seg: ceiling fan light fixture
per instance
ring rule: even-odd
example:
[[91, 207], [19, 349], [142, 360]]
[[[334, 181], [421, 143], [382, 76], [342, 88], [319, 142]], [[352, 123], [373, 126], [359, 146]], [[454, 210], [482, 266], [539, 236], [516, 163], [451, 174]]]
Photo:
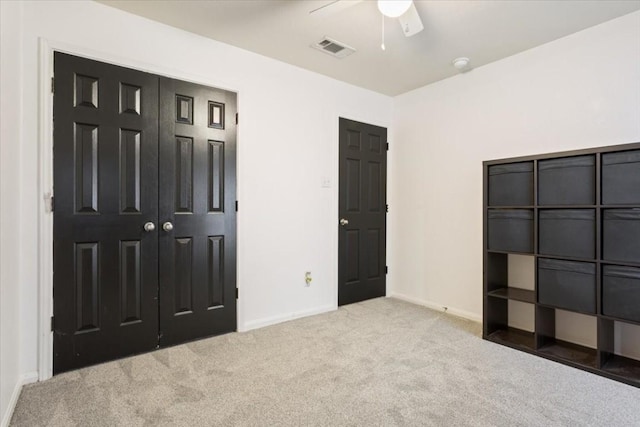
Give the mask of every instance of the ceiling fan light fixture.
[[412, 3], [412, 0], [378, 0], [377, 5], [380, 12], [385, 16], [392, 18], [396, 18], [404, 14], [410, 7]]

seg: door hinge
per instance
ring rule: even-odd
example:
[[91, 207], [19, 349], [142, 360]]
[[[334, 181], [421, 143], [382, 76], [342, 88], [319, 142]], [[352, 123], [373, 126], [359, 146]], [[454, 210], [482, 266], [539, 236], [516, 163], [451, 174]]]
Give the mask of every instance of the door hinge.
[[235, 116], [235, 120], [236, 126], [239, 122], [239, 113], [236, 113]]
[[389, 211], [389, 205], [387, 204], [385, 206], [387, 214]]
[[44, 194], [43, 198], [44, 202], [44, 206], [45, 212], [49, 213], [54, 211], [54, 196], [50, 193], [52, 192], [48, 192]]
[[385, 274], [388, 274], [388, 266], [385, 266]]
[[52, 315], [51, 317], [51, 332], [55, 331], [54, 330], [55, 325], [54, 321], [54, 317]]
[[386, 146], [386, 151], [389, 151], [389, 144], [387, 141]]
[[55, 80], [53, 76], [51, 79], [51, 93], [54, 94], [55, 92]]
[[235, 204], [235, 211], [238, 212], [238, 202], [236, 199]]
[[237, 287], [236, 288], [236, 299], [239, 299], [239, 291]]

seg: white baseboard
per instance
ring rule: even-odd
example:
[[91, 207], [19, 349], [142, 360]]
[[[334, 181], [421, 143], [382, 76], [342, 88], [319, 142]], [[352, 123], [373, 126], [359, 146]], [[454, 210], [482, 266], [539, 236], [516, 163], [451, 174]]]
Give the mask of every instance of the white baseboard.
[[2, 418], [2, 422], [0, 423], [0, 427], [8, 427], [10, 422], [23, 386], [27, 384], [33, 383], [38, 381], [38, 372], [30, 372], [21, 375], [16, 383], [13, 391], [7, 408], [5, 413]]
[[245, 323], [243, 331], [247, 331], [264, 327], [300, 318], [332, 311], [337, 309], [337, 305], [327, 305], [324, 306], [302, 311], [283, 314], [265, 318], [251, 321]]
[[419, 299], [399, 293], [394, 292], [388, 296], [391, 297], [435, 310], [470, 320], [481, 323], [482, 321], [481, 316], [471, 312], [442, 304]]

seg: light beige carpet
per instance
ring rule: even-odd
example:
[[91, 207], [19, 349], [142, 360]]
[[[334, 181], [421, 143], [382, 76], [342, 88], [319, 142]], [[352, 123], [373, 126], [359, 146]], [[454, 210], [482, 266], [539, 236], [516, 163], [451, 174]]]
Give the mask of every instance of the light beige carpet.
[[10, 425], [17, 426], [300, 426], [362, 425], [368, 426], [640, 426], [640, 389], [481, 340], [481, 325], [393, 299], [381, 298], [343, 307], [334, 312], [297, 320], [245, 333], [235, 333], [178, 346], [60, 375], [48, 381], [24, 387]]

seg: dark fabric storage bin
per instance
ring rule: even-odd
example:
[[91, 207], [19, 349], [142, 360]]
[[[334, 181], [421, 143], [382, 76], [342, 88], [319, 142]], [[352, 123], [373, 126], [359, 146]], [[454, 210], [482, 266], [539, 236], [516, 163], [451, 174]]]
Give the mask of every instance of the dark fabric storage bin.
[[640, 263], [640, 209], [611, 209], [604, 211], [603, 218], [603, 259], [615, 261], [622, 261]]
[[596, 231], [595, 210], [589, 209], [574, 210], [568, 209], [559, 210], [539, 210], [539, 254], [564, 256], [588, 259], [595, 259], [595, 237]]
[[590, 155], [538, 161], [538, 189], [539, 205], [590, 205], [595, 204], [595, 156]]
[[602, 155], [602, 203], [611, 205], [618, 204], [640, 204], [640, 150], [609, 153]]
[[533, 205], [533, 162], [523, 162], [508, 164], [491, 166], [488, 168], [489, 178], [489, 206], [528, 206]]
[[533, 210], [489, 210], [488, 215], [488, 249], [493, 250], [509, 252], [518, 252], [533, 253]]
[[616, 266], [603, 266], [602, 310], [604, 315], [637, 322], [640, 322], [640, 268]]
[[564, 261], [545, 259], [538, 259], [538, 299], [539, 303], [565, 309], [587, 313], [596, 313], [596, 265], [589, 263]]

